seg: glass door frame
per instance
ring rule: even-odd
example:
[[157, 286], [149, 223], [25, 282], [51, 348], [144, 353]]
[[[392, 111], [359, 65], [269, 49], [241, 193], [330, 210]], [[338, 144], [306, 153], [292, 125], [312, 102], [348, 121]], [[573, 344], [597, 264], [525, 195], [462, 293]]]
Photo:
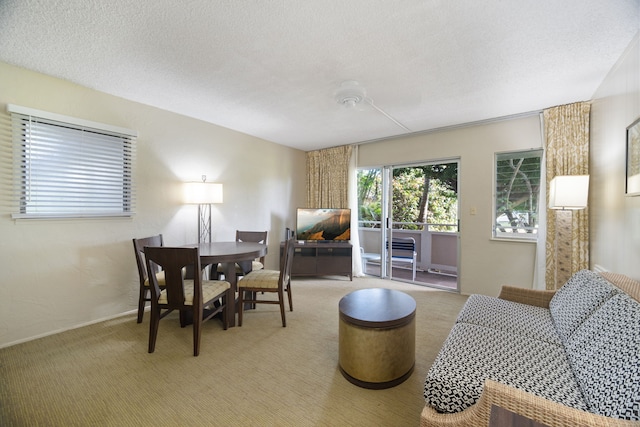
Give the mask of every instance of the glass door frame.
[[[380, 277], [384, 279], [403, 280], [393, 278], [392, 254], [391, 250], [387, 250], [387, 246], [386, 242], [393, 238], [394, 233], [393, 224], [393, 170], [398, 169], [433, 165], [457, 163], [457, 176], [460, 177], [460, 167], [461, 163], [460, 158], [449, 158], [444, 159], [416, 162], [404, 164], [389, 165], [367, 168], [362, 169], [379, 169], [381, 176], [381, 198], [380, 239], [378, 243], [378, 250], [381, 255], [380, 260]], [[460, 231], [459, 227], [460, 221], [461, 204], [459, 196], [460, 192], [458, 187], [457, 192], [457, 204], [456, 208], [457, 220], [457, 226], [456, 253], [457, 265], [460, 265]], [[459, 272], [456, 282], [456, 291], [459, 291]], [[410, 283], [419, 284], [423, 284], [416, 281], [409, 280]]]

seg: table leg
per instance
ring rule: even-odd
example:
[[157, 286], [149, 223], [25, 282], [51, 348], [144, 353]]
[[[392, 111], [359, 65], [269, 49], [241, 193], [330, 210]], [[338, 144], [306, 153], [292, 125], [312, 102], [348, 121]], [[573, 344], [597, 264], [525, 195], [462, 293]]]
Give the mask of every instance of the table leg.
[[[246, 261], [241, 261], [237, 262], [243, 272], [243, 275], [245, 275], [252, 271], [252, 261], [248, 260], [244, 260]], [[255, 299], [255, 293], [253, 292], [248, 292], [248, 290], [245, 294], [245, 299]], [[255, 304], [249, 303], [245, 303], [244, 310], [247, 311], [245, 310], [255, 309]]]
[[[233, 310], [227, 310], [228, 327], [235, 327], [235, 315], [238, 311], [238, 299], [234, 299], [237, 291], [237, 286], [236, 263], [239, 264], [245, 274], [251, 271], [251, 261], [240, 261], [234, 262], [222, 263], [225, 277], [225, 281], [229, 282], [231, 286], [232, 294], [234, 297]], [[248, 304], [244, 307], [246, 308], [251, 305]]]
[[235, 327], [235, 316], [237, 312], [237, 301], [236, 297], [237, 285], [237, 279], [235, 266], [234, 262], [223, 263], [223, 269], [225, 277], [225, 281], [229, 282], [231, 286], [231, 294], [233, 295], [234, 301], [226, 303], [229, 304], [227, 311], [228, 327]]

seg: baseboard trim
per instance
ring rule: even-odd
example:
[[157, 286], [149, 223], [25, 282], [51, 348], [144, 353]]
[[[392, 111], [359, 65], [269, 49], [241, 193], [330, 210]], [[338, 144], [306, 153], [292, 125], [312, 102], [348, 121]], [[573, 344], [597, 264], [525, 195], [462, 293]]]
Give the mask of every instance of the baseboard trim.
[[137, 308], [126, 312], [120, 313], [102, 318], [60, 329], [48, 332], [38, 335], [3, 344], [0, 344], [0, 349], [31, 341], [53, 335], [67, 331], [102, 322], [133, 314], [137, 314]]

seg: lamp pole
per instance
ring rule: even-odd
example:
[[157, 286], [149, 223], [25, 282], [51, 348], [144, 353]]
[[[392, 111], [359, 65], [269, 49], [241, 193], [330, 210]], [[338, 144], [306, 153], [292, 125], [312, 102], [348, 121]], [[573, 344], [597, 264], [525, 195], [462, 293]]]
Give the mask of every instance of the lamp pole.
[[198, 214], [199, 218], [198, 227], [198, 234], [199, 238], [198, 243], [210, 243], [212, 234], [211, 231], [211, 204], [198, 204]]

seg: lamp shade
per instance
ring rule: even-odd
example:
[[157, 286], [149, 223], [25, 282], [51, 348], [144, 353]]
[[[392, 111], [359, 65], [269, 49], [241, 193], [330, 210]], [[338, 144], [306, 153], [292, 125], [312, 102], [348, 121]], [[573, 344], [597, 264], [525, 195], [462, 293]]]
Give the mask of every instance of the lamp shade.
[[589, 181], [589, 175], [574, 175], [570, 176], [557, 176], [553, 178], [550, 184], [549, 201], [549, 209], [576, 210], [583, 209], [587, 207]]
[[184, 184], [184, 202], [187, 204], [206, 204], [223, 203], [223, 185], [220, 183], [198, 182], [189, 182]]

